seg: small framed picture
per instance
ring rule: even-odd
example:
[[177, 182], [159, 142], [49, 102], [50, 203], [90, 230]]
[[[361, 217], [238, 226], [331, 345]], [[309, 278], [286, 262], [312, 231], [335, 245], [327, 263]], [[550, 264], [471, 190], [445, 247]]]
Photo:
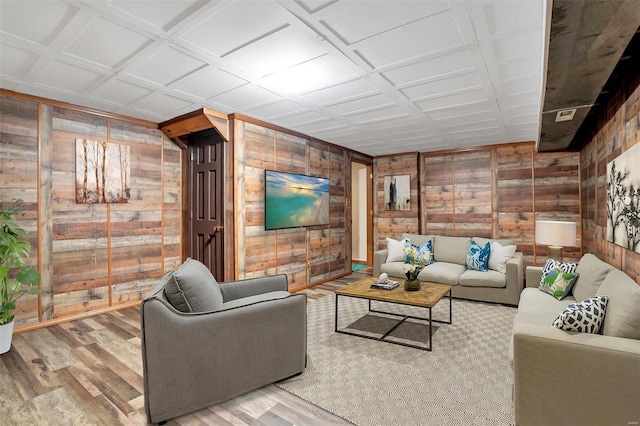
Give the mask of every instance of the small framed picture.
[[410, 210], [410, 175], [399, 175], [395, 176], [384, 176], [384, 197], [385, 203], [384, 210], [395, 210], [406, 211]]

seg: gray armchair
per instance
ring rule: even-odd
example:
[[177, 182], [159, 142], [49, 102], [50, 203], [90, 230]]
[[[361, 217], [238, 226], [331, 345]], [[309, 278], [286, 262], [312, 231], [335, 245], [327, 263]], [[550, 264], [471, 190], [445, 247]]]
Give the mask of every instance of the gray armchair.
[[223, 300], [222, 309], [207, 312], [191, 313], [180, 312], [170, 303], [165, 290], [165, 278], [143, 302], [141, 308], [141, 320], [145, 410], [149, 423], [161, 422], [226, 400], [263, 386], [302, 373], [306, 364], [306, 294], [288, 294], [286, 274], [219, 284]]

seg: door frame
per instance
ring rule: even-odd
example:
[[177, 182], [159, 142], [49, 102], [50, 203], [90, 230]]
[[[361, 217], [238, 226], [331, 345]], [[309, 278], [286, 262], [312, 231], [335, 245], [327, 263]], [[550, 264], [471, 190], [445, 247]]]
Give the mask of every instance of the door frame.
[[[349, 168], [351, 174], [352, 167], [352, 163], [357, 163], [366, 166], [367, 171], [366, 188], [366, 213], [367, 224], [366, 231], [366, 263], [370, 268], [373, 264], [373, 253], [374, 249], [373, 240], [373, 231], [374, 227], [373, 216], [373, 161], [355, 157], [352, 157]], [[351, 226], [351, 240], [353, 235], [353, 213], [354, 203], [353, 184], [354, 176], [351, 176], [351, 184], [349, 189], [351, 196], [350, 210]], [[350, 245], [352, 253], [349, 254], [349, 258], [352, 258], [353, 248], [351, 243]], [[350, 264], [348, 268], [352, 268]]]

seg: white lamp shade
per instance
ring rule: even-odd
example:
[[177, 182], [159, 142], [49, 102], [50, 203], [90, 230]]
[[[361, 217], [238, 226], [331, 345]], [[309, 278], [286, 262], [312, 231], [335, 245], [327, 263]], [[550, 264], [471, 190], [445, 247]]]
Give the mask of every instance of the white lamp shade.
[[570, 246], [576, 246], [576, 222], [552, 221], [536, 221], [536, 228], [535, 237], [536, 243], [545, 245], [565, 247]]

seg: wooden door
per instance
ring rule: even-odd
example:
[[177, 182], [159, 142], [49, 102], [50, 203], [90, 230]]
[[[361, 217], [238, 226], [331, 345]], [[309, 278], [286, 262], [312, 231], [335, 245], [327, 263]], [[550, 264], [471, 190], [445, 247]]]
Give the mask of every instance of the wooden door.
[[189, 138], [190, 160], [190, 223], [191, 239], [190, 256], [200, 261], [206, 265], [218, 281], [224, 281], [224, 231], [224, 203], [223, 185], [224, 177], [224, 141], [215, 130], [211, 129], [190, 134]]

